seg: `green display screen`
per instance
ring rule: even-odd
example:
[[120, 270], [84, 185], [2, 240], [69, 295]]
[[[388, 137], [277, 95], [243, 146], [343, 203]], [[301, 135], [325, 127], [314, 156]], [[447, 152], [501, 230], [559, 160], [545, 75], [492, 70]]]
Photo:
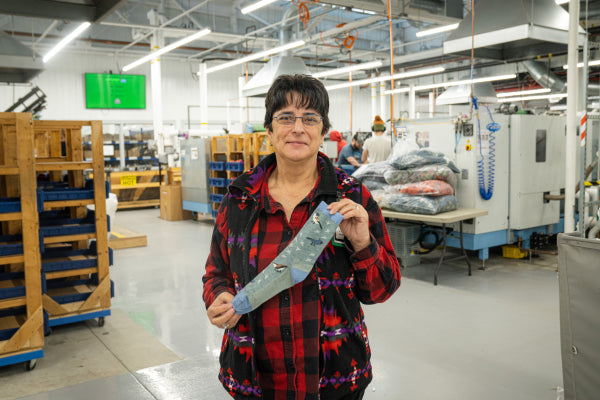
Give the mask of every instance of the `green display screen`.
[[85, 82], [86, 108], [105, 108], [128, 109], [146, 109], [145, 75], [131, 75], [105, 74], [85, 73]]

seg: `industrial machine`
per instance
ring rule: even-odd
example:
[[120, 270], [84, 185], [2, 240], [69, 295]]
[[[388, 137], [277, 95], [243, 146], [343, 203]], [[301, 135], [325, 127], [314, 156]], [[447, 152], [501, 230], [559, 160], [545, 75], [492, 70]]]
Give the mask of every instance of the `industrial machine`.
[[212, 204], [210, 200], [209, 175], [210, 170], [211, 144], [210, 138], [193, 138], [181, 142], [181, 148], [180, 152], [181, 160], [182, 208], [193, 212], [210, 214], [212, 211]]
[[[407, 140], [417, 142], [420, 146], [443, 152], [460, 170], [456, 194], [460, 207], [488, 209], [488, 215], [471, 221], [466, 221], [464, 225], [464, 244], [466, 249], [479, 251], [479, 259], [488, 259], [490, 247], [513, 243], [521, 240], [523, 248], [529, 248], [531, 234], [551, 234], [563, 231], [559, 202], [550, 200], [548, 195], [559, 195], [564, 186], [564, 167], [565, 117], [555, 116], [493, 113], [484, 106], [470, 118], [464, 115], [454, 118], [417, 120], [399, 127], [399, 131], [405, 133]], [[458, 238], [449, 238], [448, 245], [459, 247]]]

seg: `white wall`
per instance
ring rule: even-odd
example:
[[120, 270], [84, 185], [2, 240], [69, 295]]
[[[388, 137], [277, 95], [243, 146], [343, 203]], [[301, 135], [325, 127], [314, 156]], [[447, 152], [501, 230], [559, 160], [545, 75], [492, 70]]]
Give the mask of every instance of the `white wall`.
[[[115, 57], [92, 54], [81, 54], [65, 53], [58, 56], [47, 64], [45, 70], [33, 80], [33, 84], [39, 86], [47, 96], [47, 107], [42, 113], [42, 119], [91, 120], [101, 120], [107, 123], [152, 123], [152, 95], [150, 79], [150, 64], [147, 63], [127, 73], [146, 75], [146, 110], [85, 109], [84, 73], [117, 73], [118, 67]], [[193, 75], [198, 69], [197, 63], [163, 59], [161, 64], [162, 74], [163, 118], [166, 124], [173, 124], [181, 131], [187, 131], [188, 105], [200, 105], [199, 92], [199, 84]], [[234, 124], [240, 122], [240, 116], [245, 120], [247, 115], [245, 110], [240, 111], [238, 97], [238, 78], [242, 73], [242, 67], [236, 67], [213, 73], [208, 75], [209, 115], [209, 128], [216, 132], [222, 133], [227, 121], [227, 104], [230, 104], [229, 115]], [[370, 87], [362, 88], [354, 87], [352, 100], [353, 130], [369, 131], [375, 115], [371, 109], [371, 98]], [[333, 129], [346, 132], [350, 129], [348, 88], [330, 92], [330, 117]], [[30, 90], [30, 86], [0, 86], [0, 110], [6, 109]], [[248, 101], [250, 108], [250, 123], [262, 124], [264, 116], [264, 98], [252, 98]], [[199, 108], [189, 108], [193, 128], [198, 128], [200, 120]], [[119, 57], [119, 64], [123, 66], [135, 58]]]
[[[43, 119], [78, 119], [82, 120], [97, 119], [113, 122], [152, 122], [152, 92], [150, 80], [150, 64], [147, 63], [127, 73], [146, 75], [146, 110], [85, 109], [84, 73], [100, 73], [117, 72], [118, 67], [114, 58], [108, 56], [92, 55], [62, 54], [51, 61], [43, 72], [34, 79], [33, 83], [41, 88], [47, 96], [47, 107], [42, 113]], [[198, 64], [166, 59], [162, 61], [163, 119], [167, 122], [180, 120], [184, 126], [187, 121], [187, 105], [199, 105], [199, 83], [193, 74], [198, 70]], [[222, 113], [210, 114], [212, 118], [226, 120], [224, 108], [227, 100], [237, 96], [237, 70], [231, 69], [209, 76], [208, 89], [210, 100], [209, 104], [223, 106]], [[31, 89], [29, 86], [18, 86], [0, 86], [0, 110], [6, 109]], [[119, 59], [121, 66], [128, 62], [133, 61], [123, 57]]]

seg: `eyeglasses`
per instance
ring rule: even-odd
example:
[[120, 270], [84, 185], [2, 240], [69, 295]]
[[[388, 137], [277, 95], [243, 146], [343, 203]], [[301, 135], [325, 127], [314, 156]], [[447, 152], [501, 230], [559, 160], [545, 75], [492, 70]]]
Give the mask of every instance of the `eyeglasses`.
[[295, 124], [296, 118], [300, 118], [305, 126], [314, 126], [319, 124], [324, 118], [316, 114], [308, 114], [301, 116], [297, 117], [292, 114], [281, 114], [272, 118], [282, 125], [291, 125]]

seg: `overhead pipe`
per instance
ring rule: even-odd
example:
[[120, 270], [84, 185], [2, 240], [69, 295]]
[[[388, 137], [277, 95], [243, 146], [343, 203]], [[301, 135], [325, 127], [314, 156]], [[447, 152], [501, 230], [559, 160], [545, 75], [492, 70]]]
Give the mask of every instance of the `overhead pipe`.
[[[192, 7], [186, 11], [165, 22], [159, 26], [153, 27], [156, 29], [160, 29], [185, 16], [209, 2], [212, 0], [205, 0], [205, 1], [196, 5]], [[147, 38], [154, 33], [154, 28], [147, 33], [143, 35], [121, 49], [116, 51], [115, 54], [118, 54], [137, 43]]]
[[[582, 91], [581, 96], [582, 108], [580, 136], [580, 174], [579, 187], [584, 188], [585, 174], [586, 150], [588, 135], [586, 135], [587, 108], [588, 104], [587, 93], [587, 83], [589, 79], [588, 64], [588, 40], [586, 35], [586, 37], [583, 48], [583, 63], [584, 65], [582, 71]], [[580, 218], [584, 213], [585, 196], [588, 192], [581, 188], [579, 199], [579, 212]], [[581, 238], [585, 238], [585, 229], [580, 229]]]
[[[247, 40], [255, 39], [257, 34], [276, 28], [282, 25], [282, 24], [286, 24], [296, 19], [296, 16], [290, 16], [292, 17], [285, 18], [279, 22], [274, 23], [261, 28], [246, 34], [237, 42], [227, 42], [213, 47], [209, 49], [193, 55], [188, 57], [188, 61], [189, 60], [200, 57], [204, 55], [215, 51], [227, 46], [231, 45], [235, 45]], [[332, 10], [327, 10], [323, 13], [328, 13]], [[305, 40], [307, 43], [311, 40]], [[318, 39], [318, 34], [316, 40]]]
[[550, 89], [554, 92], [559, 92], [563, 91], [565, 86], [565, 82], [558, 78], [554, 73], [549, 70], [545, 64], [530, 60], [521, 62], [523, 66], [538, 84], [546, 88]]
[[564, 229], [568, 234], [574, 230], [574, 217], [575, 195], [573, 188], [575, 184], [577, 126], [578, 78], [577, 64], [578, 60], [578, 40], [579, 18], [579, 0], [570, 0], [569, 5], [568, 62], [567, 79], [567, 130], [565, 138], [565, 194], [564, 217]]

